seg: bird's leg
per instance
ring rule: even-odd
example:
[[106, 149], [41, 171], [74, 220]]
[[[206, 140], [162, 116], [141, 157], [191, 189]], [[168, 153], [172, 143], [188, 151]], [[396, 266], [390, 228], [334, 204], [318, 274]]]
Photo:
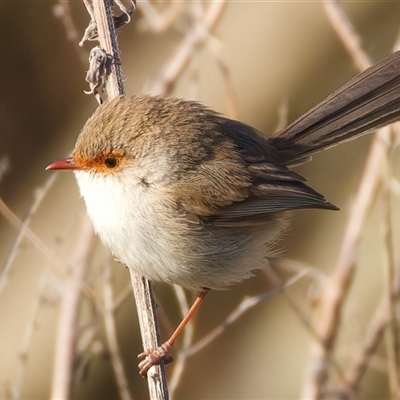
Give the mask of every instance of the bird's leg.
[[[147, 350], [142, 353], [138, 355], [138, 358], [144, 358], [139, 364], [140, 374], [145, 376], [149, 368], [155, 364], [159, 363], [161, 360], [166, 358], [168, 352], [189, 321], [200, 306], [209, 290], [210, 289], [204, 288], [199, 294], [195, 301], [179, 325], [173, 333], [170, 338], [159, 347]], [[171, 359], [168, 361], [172, 361], [172, 357]]]

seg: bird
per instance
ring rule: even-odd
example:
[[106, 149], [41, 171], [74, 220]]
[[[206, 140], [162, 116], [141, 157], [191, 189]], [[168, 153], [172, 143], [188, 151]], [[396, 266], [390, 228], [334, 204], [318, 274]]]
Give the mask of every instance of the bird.
[[157, 348], [141, 353], [140, 373], [144, 376], [150, 367], [164, 359], [179, 334], [211, 289], [223, 289], [251, 277], [254, 271], [268, 266], [268, 259], [277, 255], [276, 244], [282, 233], [288, 229], [293, 210], [316, 209], [339, 210], [322, 195], [308, 185], [306, 180], [292, 168], [309, 160], [313, 154], [360, 136], [400, 119], [400, 52], [396, 52], [353, 78], [284, 129], [268, 137], [249, 125], [226, 117], [199, 102], [177, 98], [137, 94], [117, 97], [98, 107], [80, 132], [71, 156], [51, 163], [47, 170], [70, 170], [74, 172], [79, 189], [95, 231], [119, 262], [152, 281], [179, 285], [186, 288], [199, 290], [199, 295], [189, 312], [170, 339]]

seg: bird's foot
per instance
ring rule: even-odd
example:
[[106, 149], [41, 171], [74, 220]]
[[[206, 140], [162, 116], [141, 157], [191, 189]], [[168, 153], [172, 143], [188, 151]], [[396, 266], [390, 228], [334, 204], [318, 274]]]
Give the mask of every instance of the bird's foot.
[[165, 364], [172, 362], [173, 358], [167, 354], [171, 347], [167, 342], [156, 348], [149, 349], [138, 355], [138, 358], [144, 359], [138, 365], [139, 369], [139, 373], [144, 377], [146, 376], [148, 370], [154, 365], [159, 363], [163, 359]]

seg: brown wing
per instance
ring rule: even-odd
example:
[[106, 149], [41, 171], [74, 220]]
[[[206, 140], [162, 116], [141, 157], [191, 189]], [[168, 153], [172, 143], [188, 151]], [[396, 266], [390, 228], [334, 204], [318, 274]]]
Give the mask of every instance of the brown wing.
[[338, 209], [326, 201], [324, 197], [306, 185], [304, 178], [279, 163], [274, 149], [267, 140], [260, 136], [256, 130], [248, 126], [235, 121], [221, 118], [218, 128], [222, 139], [215, 143], [214, 156], [200, 163], [194, 171], [168, 188], [175, 196], [188, 215], [188, 219], [192, 222], [200, 219], [205, 225], [226, 226], [250, 226], [266, 223], [270, 214], [296, 209], [311, 208]]
[[270, 214], [275, 213], [298, 209], [315, 208], [338, 210], [335, 206], [326, 201], [324, 197], [305, 184], [304, 180], [301, 176], [286, 168], [266, 163], [248, 166], [249, 170], [252, 170], [252, 184], [248, 190], [248, 197], [244, 200], [240, 202], [234, 202], [229, 206], [218, 209], [213, 215], [207, 216], [200, 216], [202, 220], [205, 224], [211, 224], [217, 226], [250, 226], [268, 223]]

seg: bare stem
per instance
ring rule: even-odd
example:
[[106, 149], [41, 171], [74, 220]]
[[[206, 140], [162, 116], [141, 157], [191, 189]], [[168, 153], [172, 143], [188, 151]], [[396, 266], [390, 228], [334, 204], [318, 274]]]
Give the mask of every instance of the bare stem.
[[96, 22], [100, 45], [100, 47], [113, 56], [112, 72], [108, 78], [107, 89], [108, 98], [111, 99], [125, 94], [123, 79], [122, 67], [119, 48], [114, 23], [112, 2], [109, 0], [105, 0], [101, 1], [93, 1], [93, 7], [94, 15]]
[[107, 264], [105, 272], [104, 291], [103, 289], [105, 306], [104, 309], [104, 318], [107, 341], [109, 350], [111, 357], [111, 361], [116, 379], [117, 384], [121, 399], [124, 400], [132, 400], [133, 398], [129, 390], [128, 381], [123, 363], [117, 339], [117, 332], [114, 315], [113, 289], [112, 287], [110, 266]]
[[28, 212], [19, 230], [10, 252], [6, 259], [5, 263], [2, 269], [2, 273], [0, 275], [0, 293], [7, 282], [7, 279], [11, 269], [14, 260], [17, 254], [17, 250], [25, 236], [33, 215], [34, 215], [39, 207], [48, 191], [53, 184], [56, 178], [54, 173], [47, 181], [42, 189], [37, 190], [36, 193], [35, 200]]
[[[319, 343], [315, 342], [312, 351], [312, 358], [309, 368], [309, 375], [303, 390], [303, 398], [312, 399], [320, 399], [323, 395], [335, 346], [341, 319], [342, 309], [356, 270], [356, 264], [361, 231], [369, 211], [374, 201], [376, 193], [382, 182], [382, 165], [387, 155], [390, 132], [384, 128], [379, 130], [372, 144], [358, 192], [351, 208], [350, 215], [345, 231], [337, 260], [323, 294], [316, 322], [316, 334], [321, 339]], [[354, 28], [341, 8], [337, 1], [324, 1], [325, 10], [333, 27], [355, 63], [360, 69], [364, 69], [371, 65], [369, 58], [361, 48], [359, 39]]]
[[[100, 47], [113, 56], [113, 61], [112, 71], [107, 82], [107, 93], [110, 100], [125, 93], [124, 89], [122, 69], [118, 44], [115, 31], [113, 16], [113, 8], [111, 0], [93, 1], [93, 10], [96, 21]], [[160, 337], [156, 306], [150, 282], [134, 272], [130, 270], [131, 278], [138, 314], [144, 349], [156, 348], [161, 344]], [[168, 399], [168, 395], [164, 363], [151, 367], [147, 374], [147, 380], [151, 399]]]
[[152, 95], [166, 95], [170, 93], [177, 79], [182, 73], [196, 50], [209, 38], [209, 34], [217, 23], [226, 4], [225, 0], [210, 3], [204, 18], [204, 23], [195, 25], [191, 31], [183, 38], [176, 52], [164, 69], [160, 73], [158, 77], [156, 78], [149, 91]]
[[65, 286], [59, 321], [57, 338], [55, 348], [55, 359], [51, 395], [50, 399], [59, 400], [69, 399], [72, 379], [73, 365], [75, 352], [76, 334], [76, 326], [79, 313], [79, 304], [81, 297], [81, 282], [83, 279], [86, 268], [87, 258], [90, 252], [94, 237], [92, 228], [88, 219], [85, 219], [79, 237], [79, 243], [72, 258], [70, 272]]
[[[367, 368], [372, 356], [381, 342], [388, 322], [391, 317], [391, 305], [387, 293], [384, 293], [380, 302], [370, 322], [364, 339], [360, 344], [359, 348], [355, 352], [352, 362], [346, 371], [344, 383], [338, 395], [338, 398], [345, 399], [350, 399], [353, 393], [356, 393], [359, 384]], [[400, 270], [397, 268], [390, 292], [392, 298], [396, 298], [399, 294], [400, 290]]]

